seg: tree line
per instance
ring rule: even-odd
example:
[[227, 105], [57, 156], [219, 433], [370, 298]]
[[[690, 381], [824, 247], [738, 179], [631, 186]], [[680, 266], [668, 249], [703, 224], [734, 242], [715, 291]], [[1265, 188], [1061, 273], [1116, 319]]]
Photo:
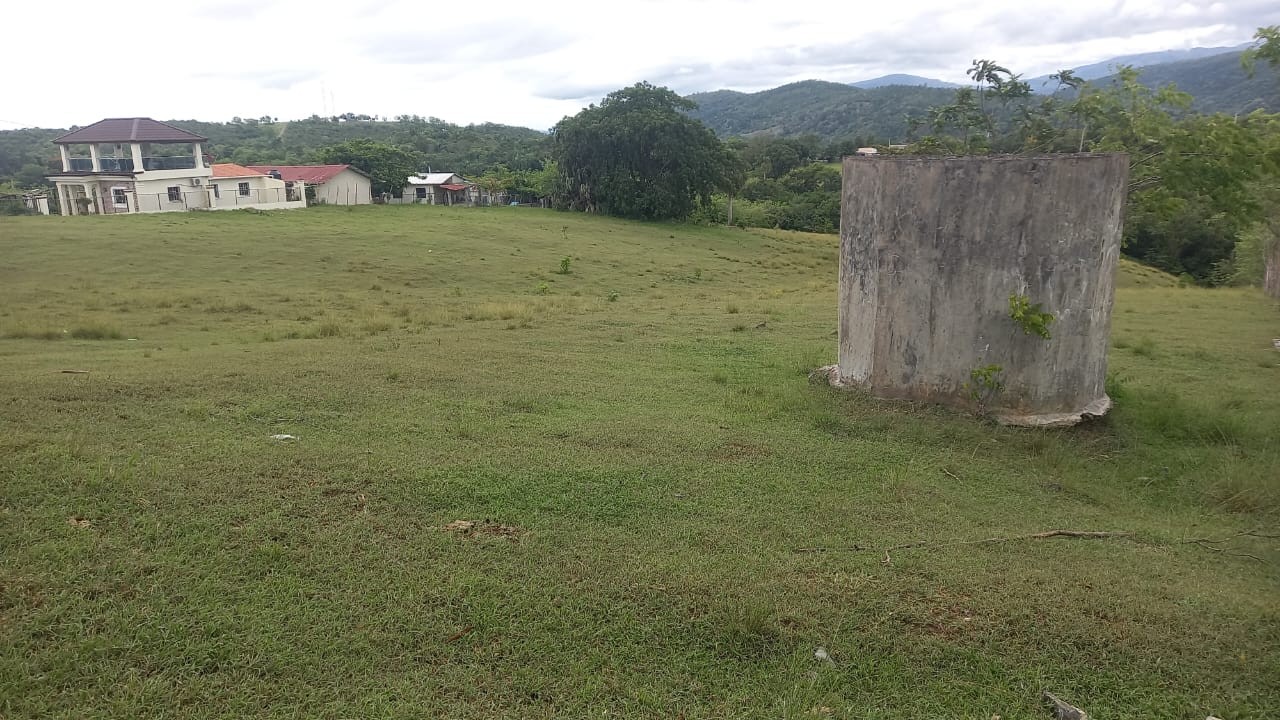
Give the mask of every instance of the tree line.
[[[948, 101], [907, 118], [910, 143], [881, 151], [925, 155], [1038, 154], [1080, 152], [1125, 152], [1130, 156], [1131, 172], [1123, 247], [1126, 254], [1193, 281], [1208, 284], [1257, 281], [1262, 254], [1277, 241], [1280, 212], [1280, 115], [1257, 111], [1244, 116], [1192, 113], [1192, 97], [1171, 85], [1153, 89], [1141, 83], [1139, 70], [1122, 66], [1108, 82], [1093, 86], [1065, 70], [1053, 75], [1059, 90], [1051, 95], [1034, 95], [1023, 77], [995, 61], [975, 60], [967, 72], [974, 84], [953, 91]], [[552, 129], [552, 155], [559, 163], [558, 207], [651, 219], [681, 218], [834, 233], [839, 223], [840, 177], [832, 156], [852, 149], [824, 147], [816, 138], [757, 137], [722, 141], [687, 113], [691, 102], [667, 90], [643, 83], [614, 93]], [[1259, 29], [1254, 47], [1242, 56], [1251, 73], [1261, 63], [1280, 71], [1280, 32], [1274, 27]]]
[[[907, 143], [885, 147], [887, 139], [866, 135], [831, 141], [812, 134], [795, 137], [761, 136], [720, 138], [694, 115], [695, 102], [645, 82], [617, 91], [553, 127], [550, 133], [490, 124], [461, 127], [433, 118], [401, 115], [391, 122], [353, 113], [281, 124], [269, 116], [229, 123], [177, 122], [210, 139], [209, 150], [217, 160], [246, 164], [351, 163], [372, 176], [374, 193], [399, 193], [407, 176], [428, 169], [463, 173], [488, 191], [522, 201], [545, 200], [557, 208], [645, 219], [670, 219], [825, 232], [838, 230], [840, 210], [840, 158], [865, 145], [879, 145], [882, 152], [934, 155], [970, 155], [992, 153], [1128, 152], [1132, 165], [1123, 252], [1157, 267], [1209, 285], [1253, 279], [1260, 273], [1259, 257], [1276, 240], [1280, 214], [1280, 116], [1259, 111], [1243, 116], [1193, 113], [1191, 96], [1170, 85], [1154, 89], [1141, 82], [1139, 70], [1123, 66], [1106, 83], [1090, 84], [1064, 70], [1052, 76], [1059, 86], [1052, 95], [1035, 95], [1020, 74], [985, 58], [968, 68], [973, 85], [928, 96], [947, 100], [903, 117]], [[0, 181], [19, 188], [42, 185], [44, 173], [57, 168], [56, 152], [48, 142], [61, 131], [23, 130], [0, 133]], [[1260, 27], [1253, 47], [1241, 56], [1247, 72], [1280, 70], [1280, 31]]]

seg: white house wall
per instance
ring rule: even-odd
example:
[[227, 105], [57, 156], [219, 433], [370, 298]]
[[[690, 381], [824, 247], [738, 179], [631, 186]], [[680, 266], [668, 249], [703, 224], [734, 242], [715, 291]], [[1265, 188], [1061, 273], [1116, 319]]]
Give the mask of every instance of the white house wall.
[[[213, 193], [213, 187], [218, 187], [217, 193], [212, 202], [214, 209], [219, 209], [254, 206], [259, 207], [264, 205], [287, 202], [286, 185], [284, 181], [265, 176], [247, 176], [249, 177], [215, 178], [209, 182], [210, 187], [209, 192]], [[248, 183], [250, 194], [246, 196], [239, 195], [240, 183]]]
[[[194, 176], [190, 174], [184, 177], [170, 177], [162, 179], [147, 178], [135, 180], [137, 204], [137, 211], [145, 213], [181, 211], [198, 208], [206, 208], [210, 206], [207, 184], [209, 180], [207, 175]], [[170, 200], [168, 192], [169, 187], [179, 187], [179, 200]], [[191, 181], [193, 177], [199, 178], [201, 185], [193, 185]]]
[[316, 202], [334, 205], [372, 204], [370, 179], [349, 169], [345, 169], [321, 185], [314, 186]]

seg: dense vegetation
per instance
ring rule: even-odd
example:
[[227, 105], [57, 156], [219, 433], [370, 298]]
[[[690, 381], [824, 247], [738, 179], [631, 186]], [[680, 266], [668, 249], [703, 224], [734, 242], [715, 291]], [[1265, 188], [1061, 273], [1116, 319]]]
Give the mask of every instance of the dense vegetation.
[[923, 111], [946, 100], [952, 92], [941, 88], [898, 86], [863, 89], [839, 83], [809, 80], [751, 94], [725, 90], [689, 96], [699, 106], [690, 112], [691, 116], [702, 121], [722, 136], [747, 136], [757, 134], [792, 136], [814, 134], [826, 140], [835, 140], [859, 136], [874, 142], [899, 142], [907, 135], [906, 113]]
[[[861, 137], [879, 143], [898, 142], [909, 133], [908, 117], [946, 103], [954, 92], [946, 89], [903, 85], [862, 89], [839, 83], [809, 80], [754, 93], [723, 90], [689, 96], [700, 106], [690, 113], [723, 136], [770, 134], [793, 137], [812, 133], [827, 141]], [[1202, 113], [1246, 114], [1255, 110], [1280, 111], [1280, 86], [1264, 73], [1251, 74], [1242, 67], [1240, 52], [1228, 52], [1202, 58], [1142, 67], [1140, 82], [1154, 91], [1172, 83], [1196, 98], [1189, 110]], [[1091, 81], [1097, 86], [1107, 86], [1119, 78], [1115, 74]], [[1041, 87], [1039, 79], [1028, 88], [1034, 92], [1053, 91], [1056, 86]]]
[[[1054, 76], [1069, 95], [1034, 96], [1018, 75], [991, 61], [980, 60], [969, 70], [976, 87], [957, 89], [951, 103], [939, 106], [913, 121], [921, 134], [908, 152], [956, 154], [1073, 152], [1078, 150], [1128, 153], [1132, 162], [1125, 232], [1125, 253], [1161, 268], [1207, 284], [1257, 280], [1244, 274], [1234, 257], [1235, 244], [1245, 232], [1263, 233], [1280, 197], [1280, 117], [1259, 111], [1240, 117], [1191, 113], [1192, 97], [1170, 85], [1154, 90], [1141, 82], [1139, 70], [1122, 67], [1108, 82], [1097, 85], [1080, 81], [1068, 70]], [[1269, 81], [1280, 87], [1280, 77], [1270, 73]]]
[[1172, 85], [1194, 97], [1190, 110], [1201, 113], [1247, 114], [1257, 110], [1280, 112], [1280, 85], [1274, 77], [1264, 72], [1250, 73], [1242, 66], [1241, 53], [1226, 53], [1199, 59], [1144, 67], [1140, 77], [1141, 83], [1152, 89]]
[[553, 131], [553, 151], [560, 173], [561, 185], [556, 194], [558, 205], [570, 209], [649, 219], [685, 218], [715, 191], [727, 189], [736, 182], [736, 158], [706, 126], [682, 113], [694, 105], [668, 89], [642, 83], [609, 94], [598, 106], [593, 105], [557, 124]]

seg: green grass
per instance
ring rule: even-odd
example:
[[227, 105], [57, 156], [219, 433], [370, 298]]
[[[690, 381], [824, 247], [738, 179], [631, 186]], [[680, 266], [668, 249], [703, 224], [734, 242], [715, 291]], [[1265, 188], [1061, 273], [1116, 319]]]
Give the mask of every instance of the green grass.
[[[1059, 433], [1002, 428], [936, 408], [879, 400], [808, 383], [809, 370], [834, 361], [836, 237], [627, 222], [519, 208], [472, 210], [413, 206], [100, 218], [0, 218], [0, 717], [74, 718], [353, 717], [1041, 718], [1046, 687], [1098, 717], [1266, 718], [1280, 705], [1280, 556], [1277, 541], [1240, 533], [1277, 534], [1280, 384], [1280, 312], [1254, 291], [1187, 289], [1125, 263], [1113, 321], [1109, 418]], [[1018, 541], [879, 552], [849, 549], [1027, 534], [1056, 527], [1132, 531], [1132, 539]], [[74, 337], [72, 327], [113, 329], [133, 343]], [[444, 530], [455, 519], [478, 521], [473, 531]]]

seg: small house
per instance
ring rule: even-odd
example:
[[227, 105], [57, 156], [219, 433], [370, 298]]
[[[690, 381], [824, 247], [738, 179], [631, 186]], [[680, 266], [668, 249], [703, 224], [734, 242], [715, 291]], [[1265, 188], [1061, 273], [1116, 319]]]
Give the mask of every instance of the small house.
[[311, 190], [316, 203], [334, 205], [372, 204], [371, 178], [368, 174], [348, 164], [317, 165], [259, 165], [246, 166], [251, 170], [278, 177], [290, 186], [296, 183], [305, 184]]
[[211, 164], [212, 175], [208, 183], [214, 209], [253, 207], [257, 208], [284, 207], [286, 203], [301, 203], [305, 207], [305, 187], [299, 184], [288, 185], [280, 178], [233, 163]]
[[420, 173], [407, 177], [407, 183], [402, 192], [402, 202], [447, 205], [472, 205], [476, 203], [478, 195], [476, 184], [455, 173], [442, 172]]

